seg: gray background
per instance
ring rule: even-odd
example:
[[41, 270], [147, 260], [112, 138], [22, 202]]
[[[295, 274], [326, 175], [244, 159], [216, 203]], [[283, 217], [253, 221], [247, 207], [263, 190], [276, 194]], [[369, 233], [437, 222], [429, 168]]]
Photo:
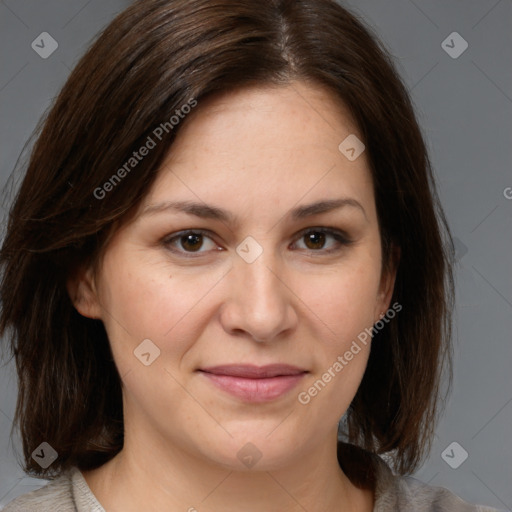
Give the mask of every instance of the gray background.
[[[512, 382], [509, 369], [512, 360], [511, 327], [512, 308], [511, 255], [512, 172], [512, 0], [352, 0], [343, 4], [372, 26], [395, 57], [397, 66], [409, 89], [428, 143], [439, 184], [440, 196], [456, 241], [458, 257], [454, 388], [444, 416], [439, 425], [430, 458], [414, 476], [433, 485], [444, 486], [468, 501], [508, 509], [512, 508], [512, 445], [510, 438], [512, 421]], [[0, 2], [1, 35], [0, 116], [1, 186], [6, 182], [27, 139], [90, 41], [115, 15], [130, 3], [125, 0], [45, 0], [5, 0]], [[17, 464], [15, 455], [18, 439], [11, 443], [9, 438], [16, 397], [14, 369], [12, 363], [0, 367], [0, 508], [13, 498], [45, 483], [25, 476]], [[58, 43], [58, 49], [46, 59], [41, 58], [30, 45], [43, 32], [49, 32]], [[469, 46], [459, 57], [453, 58], [442, 48], [448, 43], [455, 51], [461, 48], [459, 40], [443, 42], [453, 32], [459, 33]], [[469, 457], [455, 470], [445, 460], [456, 466], [461, 460], [464, 449]], [[2, 205], [2, 217], [8, 206]]]

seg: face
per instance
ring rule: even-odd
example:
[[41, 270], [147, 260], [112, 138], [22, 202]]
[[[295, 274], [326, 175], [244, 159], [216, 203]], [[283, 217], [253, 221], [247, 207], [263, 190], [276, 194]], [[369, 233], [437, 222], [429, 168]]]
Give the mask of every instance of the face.
[[363, 139], [345, 108], [324, 90], [298, 82], [286, 87], [246, 89], [198, 105], [182, 128], [154, 184], [134, 218], [117, 231], [106, 249], [97, 277], [86, 271], [80, 279], [76, 307], [82, 314], [103, 320], [123, 383], [125, 428], [142, 442], [182, 450], [195, 457], [229, 467], [241, 468], [244, 456], [261, 454], [260, 469], [273, 469], [320, 446], [333, 431], [355, 395], [367, 363], [371, 343], [358, 341], [358, 336], [376, 322], [389, 305], [395, 275], [382, 273], [380, 236], [368, 159], [365, 152], [351, 160], [337, 147], [350, 134]]

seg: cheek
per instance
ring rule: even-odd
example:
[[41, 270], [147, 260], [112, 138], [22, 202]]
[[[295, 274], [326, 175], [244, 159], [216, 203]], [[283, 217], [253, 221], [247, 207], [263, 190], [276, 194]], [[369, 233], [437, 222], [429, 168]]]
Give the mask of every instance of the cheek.
[[356, 392], [365, 371], [369, 355], [371, 342], [371, 330], [374, 323], [374, 310], [379, 287], [380, 275], [379, 261], [369, 251], [365, 254], [361, 253], [345, 265], [341, 265], [336, 271], [320, 280], [313, 287], [309, 278], [303, 281], [302, 296], [307, 297], [306, 302], [311, 310], [310, 316], [317, 327], [316, 333], [315, 360], [314, 374], [301, 389], [306, 393], [300, 403], [304, 404], [315, 401], [314, 407], [329, 409], [329, 404], [336, 404], [332, 409], [332, 417], [333, 421], [345, 412]]
[[304, 410], [322, 416], [326, 425], [334, 425], [346, 411], [356, 393], [366, 369], [371, 345], [371, 332], [378, 279], [378, 274], [366, 268], [356, 272], [340, 272], [325, 282], [323, 289], [317, 289], [316, 293], [307, 295], [314, 305], [311, 309], [318, 318], [314, 356], [314, 365], [312, 375], [305, 381], [298, 394], [297, 401]]
[[177, 361], [189, 349], [196, 334], [201, 328], [201, 318], [204, 307], [204, 298], [224, 274], [219, 271], [208, 273], [171, 273], [171, 266], [158, 262], [148, 262], [141, 258], [132, 257], [112, 251], [104, 263], [104, 272], [108, 279], [103, 280], [100, 294], [104, 316], [104, 322], [116, 361], [125, 368], [133, 365], [135, 361], [133, 351], [143, 340], [150, 339], [161, 351], [160, 364], [166, 360]]
[[341, 265], [331, 274], [323, 276], [322, 280], [307, 278], [303, 281], [303, 287], [300, 293], [311, 310], [324, 325], [328, 337], [337, 344], [343, 344], [355, 337], [366, 328], [371, 327], [374, 322], [374, 312], [378, 294], [380, 277], [380, 267], [373, 257], [360, 257], [352, 263], [345, 265]]

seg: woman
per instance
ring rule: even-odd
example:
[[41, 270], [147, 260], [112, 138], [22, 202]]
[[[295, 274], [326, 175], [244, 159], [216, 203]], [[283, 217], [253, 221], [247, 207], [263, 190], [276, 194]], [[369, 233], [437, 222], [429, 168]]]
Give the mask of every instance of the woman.
[[450, 376], [450, 317], [453, 287], [450, 237], [437, 197], [425, 145], [409, 99], [387, 53], [360, 21], [333, 1], [293, 1], [147, 0], [135, 3], [110, 24], [73, 71], [45, 121], [12, 210], [0, 257], [3, 270], [1, 332], [8, 333], [20, 378], [16, 416], [23, 442], [26, 472], [54, 480], [45, 487], [14, 500], [5, 510], [152, 511], [302, 511], [480, 511], [445, 489], [431, 487], [407, 477], [427, 455], [439, 411], [440, 381], [445, 369]]

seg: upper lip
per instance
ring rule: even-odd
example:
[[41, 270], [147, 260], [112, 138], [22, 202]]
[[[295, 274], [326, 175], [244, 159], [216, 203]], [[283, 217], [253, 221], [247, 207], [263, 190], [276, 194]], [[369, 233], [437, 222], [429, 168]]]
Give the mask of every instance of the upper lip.
[[246, 378], [269, 378], [279, 376], [283, 376], [298, 375], [306, 372], [306, 370], [295, 366], [284, 364], [273, 364], [262, 366], [238, 364], [233, 364], [229, 365], [224, 365], [201, 368], [200, 371], [217, 375], [221, 375]]

